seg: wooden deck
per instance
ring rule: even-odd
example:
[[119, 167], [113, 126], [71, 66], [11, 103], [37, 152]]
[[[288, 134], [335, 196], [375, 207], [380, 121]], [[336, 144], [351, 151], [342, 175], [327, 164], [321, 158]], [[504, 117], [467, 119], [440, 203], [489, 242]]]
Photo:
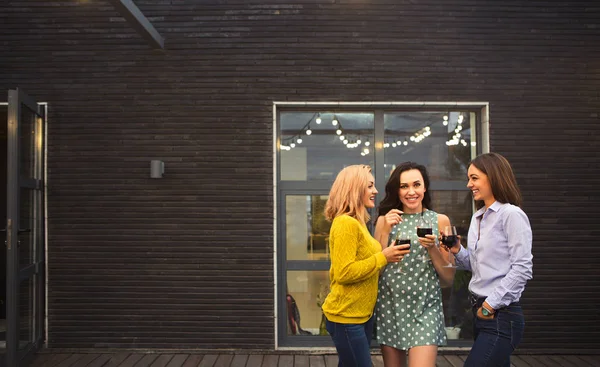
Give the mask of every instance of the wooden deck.
[[[187, 354], [139, 352], [95, 353], [55, 353], [47, 351], [41, 351], [34, 358], [30, 366], [35, 367], [337, 367], [337, 355], [282, 354]], [[572, 367], [591, 367], [600, 366], [600, 355], [517, 355], [510, 358], [514, 367]], [[438, 356], [437, 367], [462, 367], [467, 354]], [[373, 367], [382, 367], [383, 363], [381, 355], [373, 355]]]

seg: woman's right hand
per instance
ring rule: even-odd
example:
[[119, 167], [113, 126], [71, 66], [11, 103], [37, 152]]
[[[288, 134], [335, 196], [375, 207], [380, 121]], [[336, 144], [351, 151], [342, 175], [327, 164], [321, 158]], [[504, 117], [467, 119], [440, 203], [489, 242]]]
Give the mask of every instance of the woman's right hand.
[[439, 240], [441, 245], [442, 246], [448, 251], [455, 255], [459, 252], [462, 246], [461, 243], [461, 236], [459, 235], [457, 235], [457, 244], [450, 248], [445, 245], [442, 241], [442, 237], [445, 235], [443, 231], [440, 231], [440, 236]]
[[392, 209], [384, 216], [385, 220], [385, 224], [389, 227], [387, 228], [391, 228], [393, 227], [402, 221], [402, 217], [400, 216], [404, 213], [403, 212], [397, 209]]
[[407, 244], [403, 245], [395, 246], [394, 243], [396, 241], [392, 241], [392, 243], [386, 248], [382, 252], [385, 257], [388, 263], [396, 263], [402, 260], [402, 258], [410, 252], [410, 245]]

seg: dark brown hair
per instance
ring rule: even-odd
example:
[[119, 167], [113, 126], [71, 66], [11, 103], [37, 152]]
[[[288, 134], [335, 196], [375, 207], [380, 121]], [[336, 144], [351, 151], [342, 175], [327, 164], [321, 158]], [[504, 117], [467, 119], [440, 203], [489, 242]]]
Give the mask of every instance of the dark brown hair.
[[[498, 153], [486, 153], [478, 156], [469, 163], [482, 172], [487, 175], [491, 188], [495, 200], [501, 203], [509, 203], [520, 207], [522, 203], [522, 197], [514, 173], [508, 160]], [[477, 209], [484, 206], [483, 201], [475, 201]]]
[[394, 169], [385, 187], [385, 197], [381, 202], [378, 209], [378, 215], [385, 215], [392, 209], [396, 209], [403, 210], [403, 205], [398, 195], [400, 184], [400, 177], [403, 172], [411, 170], [419, 170], [423, 178], [425, 190], [423, 197], [422, 204], [423, 208], [431, 209], [431, 195], [429, 189], [430, 180], [426, 168], [422, 165], [412, 162], [403, 162]]

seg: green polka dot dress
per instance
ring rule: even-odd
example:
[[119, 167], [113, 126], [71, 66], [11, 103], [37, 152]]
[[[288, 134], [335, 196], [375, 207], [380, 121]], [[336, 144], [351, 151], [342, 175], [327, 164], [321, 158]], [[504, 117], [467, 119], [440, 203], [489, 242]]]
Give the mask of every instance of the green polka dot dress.
[[393, 228], [390, 238], [394, 238], [398, 230], [407, 232], [411, 239], [411, 246], [410, 253], [405, 256], [402, 261], [404, 274], [398, 272], [398, 264], [388, 264], [385, 269], [380, 279], [376, 309], [376, 339], [379, 344], [388, 346], [403, 350], [407, 350], [415, 346], [434, 345], [446, 345], [446, 338], [443, 321], [442, 295], [437, 274], [431, 261], [423, 261], [423, 255], [429, 257], [426, 249], [419, 244], [416, 229], [418, 219], [422, 215], [431, 222], [434, 235], [439, 236], [437, 213], [427, 210], [420, 214], [402, 214], [403, 221]]

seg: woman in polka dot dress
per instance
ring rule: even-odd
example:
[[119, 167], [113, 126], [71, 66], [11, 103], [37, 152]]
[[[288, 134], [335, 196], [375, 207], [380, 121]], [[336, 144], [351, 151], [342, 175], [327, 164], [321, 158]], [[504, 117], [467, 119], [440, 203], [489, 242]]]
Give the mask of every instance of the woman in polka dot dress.
[[[453, 267], [448, 267], [449, 252], [435, 245], [441, 229], [450, 224], [448, 217], [430, 210], [431, 200], [429, 192], [429, 179], [425, 167], [412, 162], [406, 162], [399, 165], [392, 173], [386, 187], [386, 195], [379, 207], [379, 216], [376, 223], [375, 237], [385, 249], [398, 231], [404, 232], [411, 238], [411, 252], [402, 259], [402, 273], [396, 265], [387, 264], [380, 279], [376, 311], [376, 336], [381, 348], [385, 367], [406, 366], [406, 357], [408, 353], [408, 366], [420, 367], [435, 366], [438, 346], [446, 344], [442, 303], [441, 288], [440, 284], [448, 285], [452, 283], [455, 271]], [[419, 238], [415, 229], [423, 217], [431, 223], [433, 234]], [[454, 260], [451, 255], [450, 260], [453, 264]]]

